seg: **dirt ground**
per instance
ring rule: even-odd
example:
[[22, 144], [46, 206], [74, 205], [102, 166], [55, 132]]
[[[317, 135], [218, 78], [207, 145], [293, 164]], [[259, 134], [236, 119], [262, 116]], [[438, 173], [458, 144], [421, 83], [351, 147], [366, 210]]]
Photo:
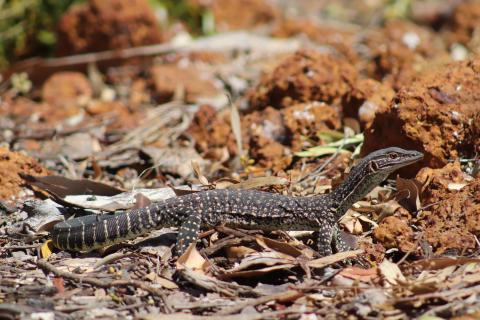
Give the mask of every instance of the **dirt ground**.
[[[197, 36], [185, 21], [161, 21], [159, 11], [144, 0], [91, 0], [72, 6], [59, 21], [56, 56], [16, 63], [2, 73], [0, 88], [0, 318], [11, 319], [135, 319], [276, 319], [369, 318], [474, 319], [480, 317], [480, 52], [480, 1], [341, 1], [337, 2], [264, 0], [220, 1], [184, 1], [190, 12], [204, 11], [203, 19], [215, 25], [213, 34]], [[107, 213], [139, 207], [196, 189], [255, 189], [292, 196], [317, 196], [331, 192], [346, 178], [351, 166], [373, 151], [393, 146], [420, 151], [424, 159], [395, 173], [354, 205], [338, 223], [347, 240], [352, 240], [352, 250], [321, 258], [315, 250], [315, 236], [310, 232], [243, 230], [222, 226], [202, 230], [198, 244], [178, 258], [173, 250], [177, 229], [158, 229], [141, 237], [87, 253], [63, 251], [53, 246], [50, 233], [55, 223], [84, 215]]]

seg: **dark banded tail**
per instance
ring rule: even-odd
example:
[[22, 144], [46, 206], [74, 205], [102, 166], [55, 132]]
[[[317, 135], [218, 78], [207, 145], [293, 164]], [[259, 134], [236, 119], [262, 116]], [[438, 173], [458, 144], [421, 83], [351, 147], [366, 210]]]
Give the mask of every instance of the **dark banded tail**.
[[150, 214], [150, 208], [143, 208], [125, 212], [121, 212], [110, 215], [91, 215], [77, 218], [56, 224], [53, 228], [52, 233], [52, 240], [55, 246], [63, 250], [82, 251], [89, 251], [136, 237], [155, 227], [155, 223]]

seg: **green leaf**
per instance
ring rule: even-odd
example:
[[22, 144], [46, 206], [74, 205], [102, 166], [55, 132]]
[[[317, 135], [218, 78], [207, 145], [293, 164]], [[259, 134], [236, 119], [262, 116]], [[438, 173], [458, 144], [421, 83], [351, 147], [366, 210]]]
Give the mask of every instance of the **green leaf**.
[[[363, 143], [364, 137], [362, 132], [352, 137], [338, 140], [327, 144], [322, 146], [316, 146], [300, 152], [295, 153], [296, 156], [303, 157], [315, 157], [333, 154], [339, 150], [339, 152], [346, 152], [344, 148], [351, 145], [358, 145]], [[359, 147], [357, 147], [356, 152], [359, 153]]]
[[55, 33], [46, 30], [42, 30], [38, 33], [37, 37], [38, 41], [46, 45], [52, 45], [56, 43], [56, 38]]
[[[336, 153], [338, 149], [337, 147], [322, 146], [318, 146], [305, 150], [307, 151], [296, 152], [295, 155], [301, 157], [317, 157], [326, 155], [330, 155]], [[339, 152], [347, 152], [346, 150], [340, 149]]]

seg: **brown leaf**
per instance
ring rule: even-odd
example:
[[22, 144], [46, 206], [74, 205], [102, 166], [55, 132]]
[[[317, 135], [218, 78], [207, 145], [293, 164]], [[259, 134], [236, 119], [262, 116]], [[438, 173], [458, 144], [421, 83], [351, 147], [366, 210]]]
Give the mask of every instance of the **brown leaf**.
[[344, 277], [363, 282], [367, 282], [367, 283], [372, 281], [376, 278], [378, 278], [378, 270], [379, 269], [375, 268], [364, 269], [356, 267], [349, 267], [344, 269], [338, 274]]
[[135, 200], [136, 200], [135, 204], [133, 208], [136, 209], [145, 207], [151, 204], [152, 203], [150, 199], [142, 194], [143, 193], [137, 193], [135, 196]]
[[209, 185], [208, 179], [202, 174], [198, 161], [192, 160], [191, 163], [195, 175], [199, 181], [202, 185]]
[[227, 257], [231, 259], [234, 258], [240, 259], [248, 255], [257, 252], [253, 249], [245, 246], [230, 246], [232, 247], [228, 247], [225, 249]]
[[397, 177], [396, 182], [398, 191], [396, 196], [396, 200], [401, 204], [408, 210], [411, 212], [418, 211], [421, 207], [420, 194], [422, 186], [419, 182], [414, 179], [404, 179], [398, 176]]
[[64, 279], [61, 277], [54, 277], [52, 280], [52, 282], [54, 286], [57, 290], [58, 293], [61, 294], [65, 292]]
[[209, 266], [208, 261], [204, 259], [196, 249], [196, 244], [192, 243], [182, 255], [177, 259], [176, 266], [178, 270], [181, 270], [187, 268], [203, 273], [206, 271]]
[[328, 256], [313, 260], [307, 262], [307, 266], [313, 268], [324, 268], [324, 267], [343, 260], [347, 259], [352, 258], [364, 252], [363, 251], [363, 250], [358, 249], [360, 250], [347, 251], [341, 252]]
[[393, 263], [386, 259], [379, 265], [379, 269], [380, 273], [389, 284], [393, 284], [394, 285], [405, 281], [405, 278], [402, 273], [397, 264]]
[[264, 248], [273, 250], [290, 256], [294, 258], [298, 257], [302, 255], [302, 251], [289, 244], [284, 242], [278, 241], [261, 236], [257, 236], [256, 239], [257, 243]]
[[445, 268], [450, 266], [454, 266], [461, 265], [469, 263], [480, 263], [480, 259], [478, 258], [459, 257], [455, 258], [445, 257], [440, 257], [436, 258], [426, 259], [415, 261], [412, 266], [418, 266], [425, 270], [436, 270]]

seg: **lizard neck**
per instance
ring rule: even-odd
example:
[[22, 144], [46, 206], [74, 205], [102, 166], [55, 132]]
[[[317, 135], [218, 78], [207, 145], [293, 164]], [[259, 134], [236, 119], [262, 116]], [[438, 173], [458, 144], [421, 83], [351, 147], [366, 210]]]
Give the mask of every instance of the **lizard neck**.
[[338, 221], [354, 203], [364, 198], [372, 189], [383, 181], [388, 177], [388, 172], [378, 172], [373, 175], [369, 174], [367, 169], [362, 166], [354, 167], [348, 177], [336, 188], [329, 194], [327, 196], [330, 204], [334, 211], [335, 220]]

